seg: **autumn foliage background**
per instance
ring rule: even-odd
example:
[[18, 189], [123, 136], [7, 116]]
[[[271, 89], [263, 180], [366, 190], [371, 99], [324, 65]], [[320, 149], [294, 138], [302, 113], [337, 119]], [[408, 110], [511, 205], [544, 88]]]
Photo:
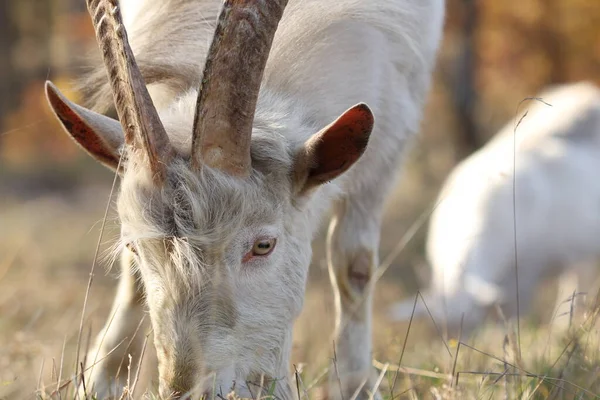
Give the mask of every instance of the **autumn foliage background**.
[[[56, 380], [58, 359], [64, 342], [69, 355], [79, 323], [84, 294], [101, 220], [112, 180], [111, 173], [95, 163], [64, 134], [48, 108], [43, 95], [44, 80], [52, 79], [70, 99], [77, 101], [80, 95], [74, 90], [74, 80], [86, 69], [85, 54], [96, 50], [93, 32], [83, 0], [0, 0], [0, 398], [27, 398], [41, 382]], [[390, 204], [381, 251], [383, 259], [399, 242], [410, 225], [429, 207], [441, 183], [455, 163], [482, 145], [504, 124], [516, 115], [519, 102], [550, 84], [587, 80], [600, 83], [600, 0], [448, 0], [445, 33], [422, 131], [411, 149], [401, 183]], [[423, 266], [423, 245], [426, 229], [421, 228], [393, 264], [377, 300], [381, 304], [415, 293], [418, 282], [426, 272]], [[92, 338], [106, 317], [115, 285], [114, 276], [98, 266], [86, 319]], [[319, 307], [326, 301], [325, 315], [331, 315], [331, 302], [321, 248], [317, 243], [306, 308]], [[330, 347], [326, 340], [307, 349], [308, 337], [324, 336], [319, 332], [333, 323], [301, 317], [296, 353], [300, 359], [308, 359]], [[398, 342], [394, 329], [381, 322], [376, 350], [382, 359]], [[419, 348], [418, 337], [409, 350]]]
[[[440, 54], [434, 91], [436, 116], [443, 115], [447, 122], [443, 131], [433, 132], [425, 131], [421, 138], [424, 143], [439, 142], [438, 136], [451, 143], [456, 152], [467, 153], [484, 143], [506, 120], [515, 114], [516, 104], [524, 97], [533, 95], [544, 85], [586, 79], [600, 81], [600, 3], [594, 0], [536, 0], [504, 1], [448, 0], [445, 36]], [[42, 83], [49, 78], [58, 82], [59, 86], [68, 89], [70, 80], [79, 76], [84, 66], [83, 57], [88, 50], [94, 50], [93, 32], [83, 0], [3, 0], [0, 4], [0, 121], [2, 133], [0, 147], [3, 171], [9, 169], [18, 173], [34, 169], [35, 165], [48, 166], [50, 170], [61, 169], [86, 157], [71, 144], [50, 116], [42, 95]], [[71, 98], [77, 99], [76, 94], [67, 91]]]

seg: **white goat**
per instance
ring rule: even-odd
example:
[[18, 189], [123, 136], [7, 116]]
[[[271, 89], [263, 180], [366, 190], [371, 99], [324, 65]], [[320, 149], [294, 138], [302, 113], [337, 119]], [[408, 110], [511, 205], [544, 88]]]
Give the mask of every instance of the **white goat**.
[[[426, 249], [432, 272], [432, 283], [423, 297], [434, 317], [456, 332], [464, 313], [463, 333], [481, 324], [491, 305], [499, 304], [508, 318], [517, 314], [515, 256], [518, 267], [520, 312], [527, 312], [537, 285], [544, 277], [575, 274], [580, 282], [571, 282], [572, 278], [562, 280], [563, 287], [557, 298], [560, 304], [574, 292], [573, 283], [582, 291], [592, 291], [594, 262], [600, 255], [600, 188], [598, 177], [600, 166], [600, 90], [591, 83], [582, 82], [553, 88], [539, 96], [546, 104], [535, 100], [524, 117], [511, 121], [485, 146], [460, 163], [452, 172], [443, 186], [431, 217]], [[411, 315], [414, 303], [413, 299], [391, 306], [391, 316], [397, 320], [407, 320]], [[426, 315], [426, 310], [420, 300], [415, 315]], [[516, 220], [516, 257], [515, 252], [515, 225]]]
[[[110, 81], [102, 69], [93, 73], [86, 85], [95, 111], [105, 113], [114, 105], [121, 122], [73, 104], [48, 82], [46, 90], [49, 103], [67, 131], [88, 153], [121, 175], [118, 211], [122, 227], [121, 246], [125, 252], [122, 275], [113, 314], [86, 360], [101, 360], [86, 380], [103, 398], [122, 389], [126, 367], [116, 376], [126, 351], [139, 354], [139, 340], [110, 353], [125, 337], [131, 338], [143, 311], [142, 297], [148, 305], [158, 359], [161, 396], [235, 390], [239, 395], [251, 397], [262, 377], [267, 388], [276, 380], [275, 395], [286, 400], [294, 397], [288, 378], [293, 323], [302, 309], [312, 239], [327, 211], [333, 207], [328, 256], [337, 309], [336, 339], [337, 371], [328, 395], [349, 398], [362, 387], [360, 397], [367, 397], [374, 381], [371, 369], [371, 277], [377, 264], [382, 205], [394, 181], [406, 141], [418, 130], [443, 25], [444, 0], [289, 0], [233, 0], [180, 0], [115, 1], [87, 0]], [[126, 33], [119, 9], [125, 17]]]

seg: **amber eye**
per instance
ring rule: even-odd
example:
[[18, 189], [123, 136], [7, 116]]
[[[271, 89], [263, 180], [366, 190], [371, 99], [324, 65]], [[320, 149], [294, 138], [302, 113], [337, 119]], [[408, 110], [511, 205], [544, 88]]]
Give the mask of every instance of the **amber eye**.
[[262, 239], [256, 241], [253, 246], [252, 253], [253, 256], [264, 256], [269, 254], [274, 248], [276, 243], [276, 239]]

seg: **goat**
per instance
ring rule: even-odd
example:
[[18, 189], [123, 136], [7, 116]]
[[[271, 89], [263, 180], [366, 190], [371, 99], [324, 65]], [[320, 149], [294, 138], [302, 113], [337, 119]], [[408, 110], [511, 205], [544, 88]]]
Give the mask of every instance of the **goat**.
[[[600, 167], [600, 90], [589, 82], [580, 82], [551, 88], [543, 92], [523, 117], [511, 121], [485, 146], [458, 164], [444, 183], [431, 216], [426, 246], [428, 262], [432, 270], [432, 281], [423, 298], [434, 318], [446, 322], [450, 331], [457, 332], [464, 316], [463, 333], [470, 332], [480, 324], [492, 306], [500, 305], [507, 318], [517, 316], [517, 305], [524, 314], [528, 311], [536, 286], [542, 279], [563, 274], [562, 285], [554, 315], [560, 317], [560, 303], [576, 290], [589, 291], [593, 290], [594, 262], [600, 255], [597, 239], [600, 234], [600, 187], [597, 183], [597, 171]], [[389, 311], [394, 320], [408, 320], [413, 312], [414, 300], [394, 304]], [[420, 300], [415, 315], [426, 315], [426, 309]], [[519, 305], [517, 299], [515, 261], [518, 267]]]
[[[158, 362], [160, 395], [165, 397], [234, 389], [238, 395], [252, 397], [250, 382], [275, 386], [274, 395], [287, 400], [294, 397], [288, 377], [293, 323], [301, 311], [311, 254], [311, 241], [327, 211], [334, 210], [328, 234], [328, 259], [332, 285], [335, 292], [337, 372], [328, 395], [349, 398], [358, 389], [365, 398], [374, 382], [371, 361], [371, 277], [378, 262], [377, 252], [383, 203], [393, 183], [407, 140], [418, 131], [442, 32], [444, 0], [345, 0], [333, 2], [314, 0], [225, 0], [148, 0], [144, 1], [86, 0], [109, 78], [102, 69], [91, 72], [85, 84], [90, 109], [72, 103], [50, 83], [45, 86], [49, 104], [69, 135], [90, 155], [121, 175], [117, 205], [122, 233], [117, 247], [123, 251], [122, 276], [112, 315], [86, 360], [99, 360], [86, 380], [101, 396], [118, 395], [125, 383], [123, 373], [116, 376], [125, 350], [109, 352], [126, 337], [132, 338], [147, 302]], [[139, 341], [133, 341], [129, 352], [139, 353]], [[113, 106], [121, 122], [107, 116]]]

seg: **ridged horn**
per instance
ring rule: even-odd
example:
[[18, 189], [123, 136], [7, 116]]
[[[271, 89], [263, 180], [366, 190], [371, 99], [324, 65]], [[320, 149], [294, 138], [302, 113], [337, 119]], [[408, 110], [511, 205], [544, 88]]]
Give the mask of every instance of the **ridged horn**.
[[197, 101], [193, 128], [192, 151], [192, 163], [197, 167], [205, 164], [233, 175], [242, 177], [249, 175], [251, 166], [250, 147], [253, 120], [262, 77], [276, 30], [288, 0], [225, 0], [219, 16], [214, 36], [206, 60]]
[[164, 182], [166, 175], [166, 166], [172, 154], [172, 148], [167, 134], [150, 96], [129, 44], [126, 30], [122, 18], [117, 0], [87, 0], [87, 7], [93, 23], [97, 39], [108, 74], [117, 112], [125, 135], [125, 142], [135, 149], [134, 153], [140, 151], [152, 173], [153, 181], [157, 184]]

